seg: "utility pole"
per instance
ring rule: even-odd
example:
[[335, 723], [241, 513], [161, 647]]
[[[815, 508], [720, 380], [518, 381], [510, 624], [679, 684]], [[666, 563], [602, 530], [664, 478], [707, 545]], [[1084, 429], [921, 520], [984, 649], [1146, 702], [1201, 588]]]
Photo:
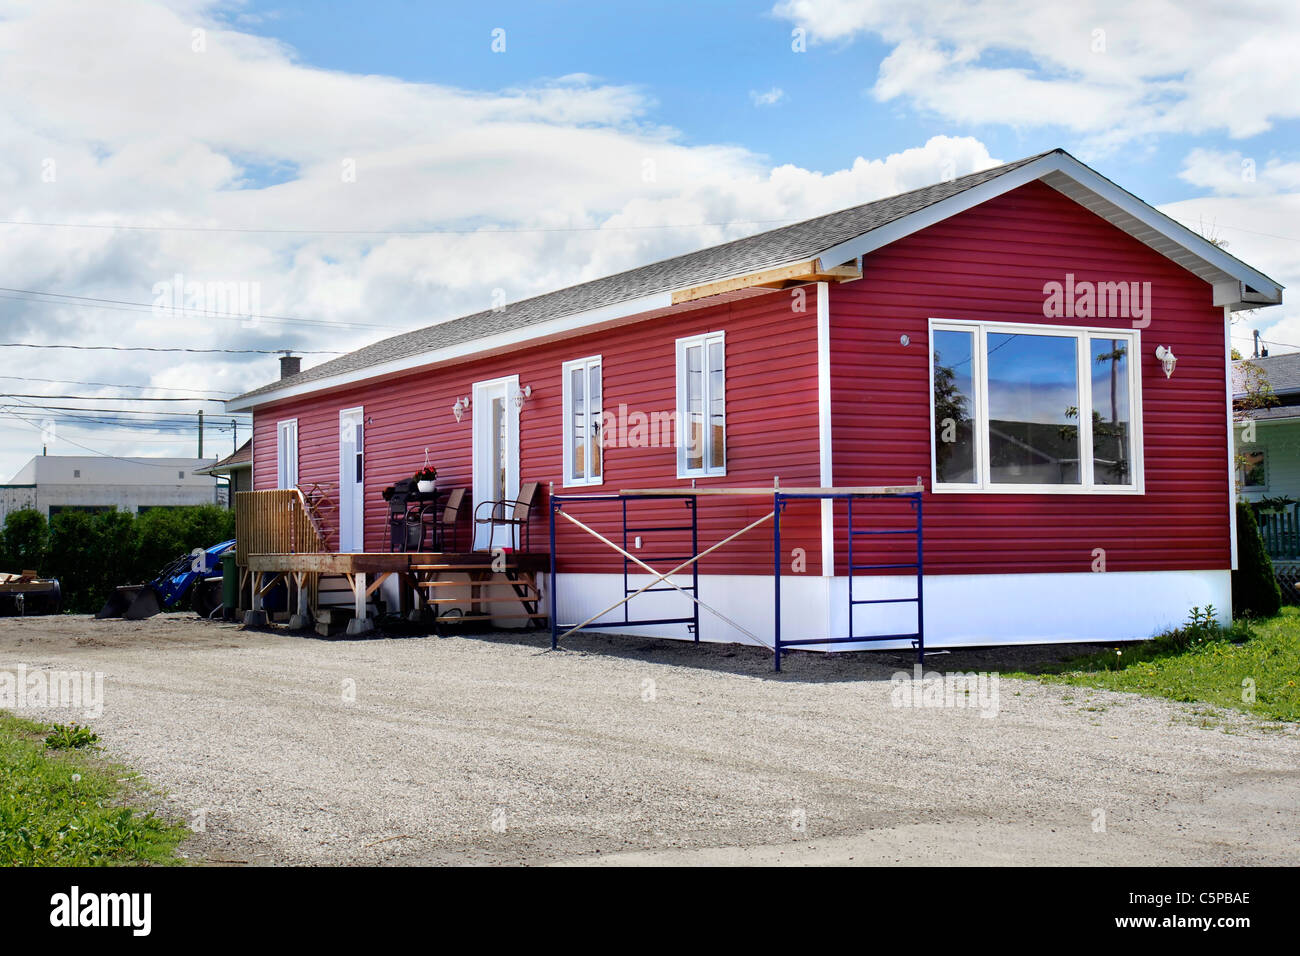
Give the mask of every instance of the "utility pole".
[[198, 458], [203, 459], [203, 446], [204, 436], [203, 432], [204, 420], [204, 414], [203, 410], [198, 410]]
[[238, 449], [238, 421], [233, 419], [232, 420], [232, 453]]

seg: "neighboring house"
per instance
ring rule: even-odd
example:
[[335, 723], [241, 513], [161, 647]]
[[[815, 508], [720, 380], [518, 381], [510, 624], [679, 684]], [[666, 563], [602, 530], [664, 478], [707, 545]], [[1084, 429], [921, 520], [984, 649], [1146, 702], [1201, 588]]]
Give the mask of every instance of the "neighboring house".
[[212, 464], [212, 459], [186, 458], [112, 458], [100, 456], [62, 456], [44, 455], [35, 457], [16, 474], [9, 485], [0, 485], [0, 522], [8, 511], [22, 507], [35, 508], [50, 518], [64, 510], [104, 511], [111, 510], [141, 511], [156, 507], [171, 507], [213, 504], [216, 500], [216, 479], [198, 474], [196, 470]]
[[[254, 488], [323, 481], [337, 488], [341, 520], [329, 543], [340, 552], [389, 549], [383, 488], [417, 469], [427, 448], [443, 485], [471, 488], [476, 501], [515, 496], [523, 482], [553, 483], [555, 494], [672, 487], [840, 486], [924, 485], [925, 621], [928, 646], [1139, 639], [1184, 620], [1192, 605], [1231, 608], [1230, 575], [1235, 559], [1228, 332], [1231, 311], [1280, 303], [1282, 286], [1154, 209], [1059, 149], [1027, 159], [393, 337], [261, 387], [227, 404], [254, 413]], [[843, 510], [810, 502], [793, 505], [782, 519], [784, 637], [847, 635], [848, 551]], [[773, 546], [771, 535], [741, 538], [701, 562], [700, 597], [760, 636], [773, 632]], [[563, 521], [556, 554], [561, 620], [580, 621], [626, 594], [621, 558]], [[771, 499], [715, 497], [700, 500], [700, 548], [716, 543], [771, 508]], [[916, 582], [914, 570], [854, 579], [858, 597], [900, 595]], [[859, 608], [856, 632], [895, 633], [891, 614]], [[704, 614], [704, 640], [742, 640], [730, 625]], [[534, 512], [533, 550], [545, 550], [547, 509]], [[670, 554], [691, 554], [690, 539], [661, 542]], [[855, 541], [856, 563], [873, 540]], [[682, 514], [677, 502], [656, 513]]]
[[[1234, 363], [1234, 397], [1240, 401], [1259, 387], [1255, 382], [1265, 381], [1276, 399], [1276, 403], [1264, 408], [1251, 409], [1243, 414], [1237, 428], [1237, 454], [1244, 460], [1236, 472], [1241, 494], [1248, 500], [1259, 502], [1262, 498], [1294, 498], [1300, 502], [1300, 352], [1248, 359]], [[1259, 369], [1257, 374], [1250, 375], [1249, 366]]]
[[233, 507], [234, 495], [240, 492], [252, 490], [252, 442], [251, 437], [230, 455], [209, 466], [194, 470], [196, 474], [223, 478], [227, 480], [221, 489], [228, 507]]

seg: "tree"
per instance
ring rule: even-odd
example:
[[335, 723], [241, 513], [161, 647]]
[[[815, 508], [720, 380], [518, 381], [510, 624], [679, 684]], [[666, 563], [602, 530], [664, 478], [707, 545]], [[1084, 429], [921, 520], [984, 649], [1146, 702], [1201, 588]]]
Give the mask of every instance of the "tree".
[[3, 530], [0, 534], [0, 572], [17, 573], [26, 570], [42, 570], [46, 562], [49, 548], [49, 528], [46, 519], [40, 512], [33, 509], [22, 509], [11, 512], [6, 516]]

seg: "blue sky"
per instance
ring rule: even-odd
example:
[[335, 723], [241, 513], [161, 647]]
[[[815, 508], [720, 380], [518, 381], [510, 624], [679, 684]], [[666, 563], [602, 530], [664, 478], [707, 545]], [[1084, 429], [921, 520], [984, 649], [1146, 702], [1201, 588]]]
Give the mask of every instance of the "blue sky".
[[[879, 102], [870, 91], [891, 45], [872, 33], [809, 44], [801, 55], [792, 51], [794, 20], [773, 13], [773, 4], [747, 2], [494, 3], [481, 6], [380, 0], [375, 2], [253, 3], [228, 15], [238, 28], [289, 44], [304, 62], [331, 70], [392, 75], [414, 82], [442, 84], [488, 93], [569, 74], [590, 74], [601, 81], [643, 89], [651, 104], [645, 121], [673, 126], [687, 145], [738, 144], [778, 165], [788, 163], [825, 173], [848, 166], [859, 156], [880, 157], [912, 147], [936, 135], [973, 135], [998, 157], [1009, 160], [1061, 146], [1092, 162], [1148, 202], [1157, 204], [1211, 194], [1212, 189], [1178, 180], [1184, 158], [1194, 147], [1233, 145], [1226, 134], [1153, 136], [1118, 156], [1099, 150], [1044, 111], [1038, 124], [961, 123], [900, 102]], [[1288, 119], [1250, 142], [1261, 157], [1293, 157], [1300, 142], [1300, 124]], [[1034, 71], [1034, 59], [1022, 52], [994, 48], [980, 57], [980, 64]], [[753, 96], [780, 89], [782, 98], [770, 105], [756, 106]], [[505, 54], [491, 51], [493, 30], [506, 30]], [[1088, 47], [1092, 37], [1080, 34], [1079, 47]]]
[[[1281, 351], [1300, 344], [1300, 7], [1257, 0], [1091, 0], [1087, 3], [776, 0], [754, 3], [323, 3], [220, 0], [0, 0], [0, 231], [7, 251], [0, 287], [51, 294], [0, 292], [0, 330], [8, 341], [304, 350], [307, 366], [395, 331], [416, 328], [691, 250], [1061, 146], [1171, 216], [1226, 243], [1231, 251], [1289, 287], [1286, 305], [1239, 319], [1233, 336], [1244, 349], [1255, 327]], [[196, 396], [196, 387], [234, 395], [276, 376], [273, 355], [115, 353], [0, 349], [0, 385], [14, 392], [85, 395], [84, 409], [128, 395]], [[61, 453], [187, 454], [176, 428], [134, 429], [62, 415], [56, 421]], [[41, 449], [45, 400], [0, 398], [0, 479]], [[255, 318], [220, 313], [208, 297], [180, 314], [151, 305], [177, 276], [203, 290], [234, 283], [257, 306]], [[505, 52], [492, 52], [493, 30], [505, 30]], [[175, 401], [167, 410], [192, 414], [200, 404]]]

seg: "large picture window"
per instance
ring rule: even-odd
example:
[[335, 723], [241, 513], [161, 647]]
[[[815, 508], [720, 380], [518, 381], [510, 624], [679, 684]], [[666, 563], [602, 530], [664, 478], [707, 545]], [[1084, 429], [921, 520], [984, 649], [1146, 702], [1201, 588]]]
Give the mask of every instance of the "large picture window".
[[677, 340], [677, 395], [678, 477], [726, 475], [725, 384], [725, 334], [720, 331]]
[[602, 410], [602, 361], [600, 355], [564, 363], [562, 367], [564, 416], [564, 464], [566, 485], [588, 485], [601, 484], [603, 463], [601, 435], [600, 431]]
[[1138, 333], [1123, 331], [934, 321], [931, 325], [933, 484], [936, 491], [1061, 492], [1140, 492], [1142, 484], [1137, 365]]

